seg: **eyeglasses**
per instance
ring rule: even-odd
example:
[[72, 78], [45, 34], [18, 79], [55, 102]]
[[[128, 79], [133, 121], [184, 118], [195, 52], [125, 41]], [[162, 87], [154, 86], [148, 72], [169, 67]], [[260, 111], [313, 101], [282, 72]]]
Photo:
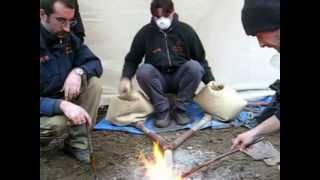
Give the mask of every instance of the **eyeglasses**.
[[56, 20], [63, 26], [67, 26], [68, 22], [70, 26], [71, 27], [75, 27], [73, 26], [77, 25], [77, 21], [75, 20], [70, 20], [70, 21], [66, 19], [61, 17], [57, 17]]

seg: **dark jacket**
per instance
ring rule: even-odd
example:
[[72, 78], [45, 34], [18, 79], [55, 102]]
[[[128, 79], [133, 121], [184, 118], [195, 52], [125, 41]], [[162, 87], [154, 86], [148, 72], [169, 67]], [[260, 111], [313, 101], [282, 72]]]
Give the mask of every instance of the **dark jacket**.
[[60, 101], [63, 97], [63, 92], [60, 92], [62, 88], [66, 78], [72, 69], [76, 67], [80, 67], [84, 70], [86, 75], [88, 79], [94, 76], [100, 77], [102, 73], [102, 66], [100, 61], [98, 57], [96, 57], [86, 45], [84, 45], [78, 37], [72, 33], [68, 35], [63, 39], [59, 39], [54, 35], [50, 34], [40, 23], [40, 115], [51, 116], [56, 114], [60, 114], [61, 112], [58, 106]]
[[192, 27], [178, 20], [178, 16], [176, 15], [170, 28], [165, 31], [160, 30], [153, 20], [142, 28], [135, 36], [131, 46], [130, 52], [126, 55], [122, 75], [122, 77], [127, 77], [131, 79], [134, 75], [144, 56], [144, 63], [151, 64], [161, 71], [162, 70], [166, 71], [168, 69], [176, 69], [186, 62], [192, 59], [198, 61], [206, 71], [202, 80], [206, 84], [210, 81], [214, 80], [211, 70], [205, 57], [205, 51], [201, 42], [198, 36]]
[[280, 120], [280, 80], [276, 80], [274, 83], [269, 86], [272, 90], [276, 91], [276, 93], [273, 97], [272, 101], [261, 114], [257, 118], [257, 122], [261, 123], [262, 122], [270, 117], [274, 115]]

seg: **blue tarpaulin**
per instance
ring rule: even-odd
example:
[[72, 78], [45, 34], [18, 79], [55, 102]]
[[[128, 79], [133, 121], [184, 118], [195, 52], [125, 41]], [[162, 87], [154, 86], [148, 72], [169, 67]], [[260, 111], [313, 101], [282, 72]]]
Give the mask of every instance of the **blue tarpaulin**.
[[[265, 107], [263, 106], [256, 105], [256, 102], [263, 102], [268, 103], [272, 101], [272, 96], [267, 96], [262, 98], [255, 101], [250, 101], [244, 110], [234, 119], [228, 122], [222, 122], [217, 119], [213, 119], [202, 128], [202, 129], [206, 128], [219, 129], [225, 128], [229, 128], [233, 126], [239, 127], [240, 126], [244, 126], [250, 128], [254, 128], [257, 124], [254, 117], [258, 116], [262, 112]], [[188, 106], [187, 111], [187, 115], [194, 121], [184, 126], [177, 125], [175, 122], [172, 122], [170, 126], [165, 128], [158, 128], [153, 125], [153, 117], [149, 116], [144, 123], [147, 128], [157, 133], [175, 131], [183, 129], [189, 129], [192, 125], [194, 123], [198, 122], [204, 115], [203, 111], [197, 103], [193, 102]], [[143, 134], [143, 132], [138, 129], [134, 127], [129, 125], [125, 126], [118, 126], [113, 124], [105, 118], [104, 118], [95, 126], [95, 130], [100, 131], [121, 131], [130, 133], [135, 134]]]

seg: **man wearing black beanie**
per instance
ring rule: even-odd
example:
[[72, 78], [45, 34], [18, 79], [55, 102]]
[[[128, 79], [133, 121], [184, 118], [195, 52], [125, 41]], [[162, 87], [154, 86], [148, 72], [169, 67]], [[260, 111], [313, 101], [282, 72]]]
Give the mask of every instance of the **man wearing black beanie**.
[[[276, 49], [280, 54], [280, 0], [245, 0], [244, 5], [242, 11], [242, 23], [246, 34], [252, 36], [256, 36], [261, 47], [268, 47]], [[263, 135], [271, 133], [280, 130], [280, 80], [278, 80], [269, 87], [276, 91], [273, 101], [262, 113], [257, 119], [259, 122], [264, 121], [254, 128], [239, 135], [233, 140], [233, 144], [232, 148], [238, 147], [241, 150], [245, 150], [248, 145], [256, 139]]]
[[245, 31], [247, 35], [256, 36], [258, 40], [261, 47], [268, 47], [275, 48], [280, 53], [280, 0], [245, 0], [244, 6], [242, 10], [242, 23]]

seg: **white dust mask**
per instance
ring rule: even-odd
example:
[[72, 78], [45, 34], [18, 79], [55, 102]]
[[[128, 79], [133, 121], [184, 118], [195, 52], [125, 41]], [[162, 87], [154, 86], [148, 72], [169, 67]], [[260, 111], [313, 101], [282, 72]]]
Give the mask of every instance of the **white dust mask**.
[[162, 17], [161, 17], [155, 21], [157, 25], [160, 29], [164, 30], [168, 29], [171, 25], [171, 21], [170, 18]]

